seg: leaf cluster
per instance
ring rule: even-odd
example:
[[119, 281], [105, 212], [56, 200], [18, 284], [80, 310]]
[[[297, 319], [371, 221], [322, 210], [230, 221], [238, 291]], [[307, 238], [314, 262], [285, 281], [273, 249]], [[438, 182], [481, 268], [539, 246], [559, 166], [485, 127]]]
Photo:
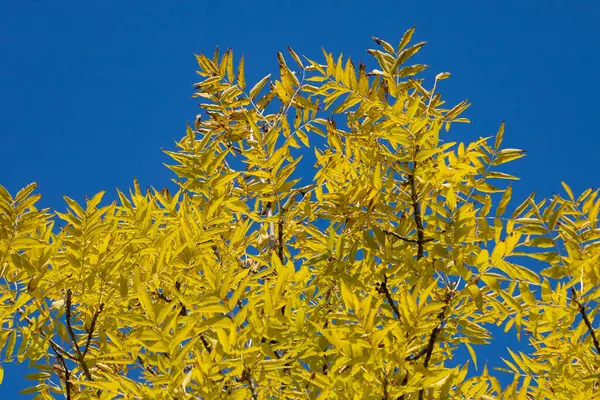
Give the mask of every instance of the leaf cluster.
[[[279, 76], [267, 75], [251, 87], [246, 84], [243, 56], [236, 62], [232, 51], [196, 56], [201, 80], [193, 86], [202, 110], [170, 156], [178, 192], [151, 188], [143, 192], [136, 180], [128, 194], [118, 191], [118, 201], [102, 206], [104, 191], [80, 204], [65, 196], [68, 210], [63, 213], [36, 208], [35, 183], [12, 195], [0, 186], [0, 349], [3, 363], [27, 361], [37, 372], [26, 376], [36, 384], [24, 391], [40, 399], [65, 398], [232, 399], [352, 399], [515, 398], [532, 399], [593, 398], [598, 395], [600, 355], [595, 318], [598, 309], [600, 242], [598, 190], [589, 189], [576, 198], [565, 183], [566, 197], [536, 200], [534, 193], [507, 215], [513, 191], [494, 182], [519, 179], [497, 169], [526, 155], [521, 149], [502, 148], [504, 123], [496, 135], [468, 143], [447, 142], [442, 136], [453, 124], [468, 122], [462, 115], [469, 105], [467, 101], [448, 106], [436, 89], [449, 74], [438, 74], [431, 89], [419, 75], [426, 65], [408, 63], [425, 43], [411, 44], [414, 29], [407, 30], [397, 47], [374, 37], [377, 48], [368, 50], [376, 69], [323, 51], [323, 63], [298, 55], [293, 49], [277, 54]], [[504, 370], [515, 377], [505, 388], [485, 365], [478, 365], [477, 349], [493, 340], [489, 329], [496, 324], [530, 343], [528, 353], [509, 351]], [[527, 266], [534, 259], [545, 265], [540, 274]], [[302, 159], [313, 144], [314, 166]], [[467, 349], [471, 360], [458, 360], [459, 350]]]

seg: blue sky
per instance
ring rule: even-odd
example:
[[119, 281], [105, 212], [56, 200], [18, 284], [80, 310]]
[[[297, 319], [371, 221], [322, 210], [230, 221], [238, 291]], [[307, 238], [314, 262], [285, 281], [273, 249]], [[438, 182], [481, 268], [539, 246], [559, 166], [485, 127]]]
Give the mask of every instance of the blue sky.
[[[501, 2], [463, 1], [376, 1], [231, 1], [107, 1], [99, 2], [24, 0], [0, 0], [0, 183], [13, 193], [32, 181], [38, 182], [42, 206], [64, 210], [63, 194], [79, 200], [105, 189], [110, 200], [116, 196], [115, 187], [128, 188], [136, 175], [142, 186], [164, 186], [174, 175], [161, 164], [167, 160], [160, 148], [173, 149], [173, 142], [184, 135], [185, 123], [198, 114], [190, 85], [196, 81], [194, 52], [212, 53], [216, 45], [245, 54], [248, 83], [277, 70], [276, 51], [285, 51], [286, 44], [314, 59], [321, 60], [321, 46], [337, 55], [340, 51], [356, 60], [368, 60], [365, 49], [374, 46], [370, 36], [377, 36], [396, 44], [406, 29], [416, 24], [415, 41], [428, 41], [417, 60], [431, 65], [431, 73], [450, 71], [453, 77], [441, 83], [440, 90], [451, 103], [467, 98], [474, 104], [466, 113], [473, 123], [450, 132], [448, 139], [466, 141], [494, 134], [502, 120], [506, 120], [505, 146], [526, 149], [529, 155], [504, 170], [523, 179], [514, 183], [513, 199], [522, 200], [534, 188], [541, 197], [561, 190], [560, 181], [567, 181], [577, 193], [600, 183], [600, 141], [597, 128], [595, 95], [600, 94], [599, 53], [595, 47], [600, 36], [600, 5], [591, 0], [509, 0]], [[28, 383], [19, 378], [24, 368], [7, 365], [2, 398], [11, 398]]]

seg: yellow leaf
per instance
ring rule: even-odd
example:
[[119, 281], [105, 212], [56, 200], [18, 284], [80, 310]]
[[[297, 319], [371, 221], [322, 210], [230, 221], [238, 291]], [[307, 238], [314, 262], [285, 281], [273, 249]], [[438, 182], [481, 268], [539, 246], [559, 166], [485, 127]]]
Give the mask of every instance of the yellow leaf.
[[252, 87], [249, 93], [250, 99], [254, 100], [258, 94], [259, 94], [266, 84], [271, 76], [271, 73], [263, 78], [256, 84]]
[[503, 136], [505, 128], [505, 122], [503, 121], [496, 135], [495, 140], [494, 150], [497, 151], [498, 151], [503, 139]]
[[[19, 191], [15, 197], [14, 201], [17, 203], [21, 202], [31, 195], [31, 194], [37, 187], [37, 183], [33, 182], [35, 183], [31, 183]], [[10, 195], [6, 196], [7, 195], [4, 196], [10, 198]], [[5, 193], [8, 194], [8, 192]]]
[[493, 265], [497, 265], [501, 260], [504, 256], [505, 251], [506, 247], [506, 243], [503, 241], [499, 241], [496, 245], [493, 250], [491, 258], [491, 261]]
[[299, 67], [303, 69], [304, 67], [302, 62], [300, 58], [290, 46], [287, 46], [289, 52], [292, 57]]
[[142, 307], [152, 320], [155, 320], [156, 318], [152, 302], [145, 289], [141, 289], [138, 293], [138, 298]]
[[100, 191], [89, 200], [86, 202], [86, 206], [88, 210], [96, 208], [97, 206], [101, 201], [105, 193], [105, 191]]
[[512, 196], [512, 185], [511, 186], [510, 184], [504, 192], [501, 200], [496, 210], [496, 217], [499, 217], [503, 215], [508, 204]]
[[63, 196], [63, 198], [67, 203], [69, 206], [75, 213], [79, 218], [83, 218], [85, 216], [85, 212], [80, 206], [77, 202], [66, 196]]
[[504, 149], [496, 152], [496, 158], [492, 161], [491, 165], [496, 166], [507, 163], [514, 160], [524, 157], [527, 153], [523, 150], [517, 149]]
[[465, 341], [466, 342], [463, 342], [467, 348], [468, 351], [470, 355], [476, 370], [477, 370], [477, 360], [475, 351], [469, 343]]
[[237, 83], [240, 89], [243, 90], [245, 89], [246, 85], [244, 69], [244, 58], [245, 57], [241, 56], [238, 68], [237, 79]]
[[449, 187], [446, 193], [446, 203], [450, 209], [450, 210], [454, 210], [456, 209], [457, 201], [456, 196], [454, 190], [452, 186], [449, 186]]
[[13, 201], [13, 199], [9, 192], [1, 185], [0, 186], [0, 199], [1, 199], [7, 203], [12, 203]]
[[571, 200], [571, 201], [575, 201], [573, 193], [569, 186], [564, 182], [561, 182], [562, 185]]
[[199, 313], [228, 313], [229, 309], [225, 306], [222, 304], [218, 303], [214, 303], [214, 304], [203, 305], [203, 306], [197, 308], [195, 311]]
[[404, 33], [398, 47], [398, 52], [402, 51], [411, 40], [415, 30], [415, 26], [413, 26]]

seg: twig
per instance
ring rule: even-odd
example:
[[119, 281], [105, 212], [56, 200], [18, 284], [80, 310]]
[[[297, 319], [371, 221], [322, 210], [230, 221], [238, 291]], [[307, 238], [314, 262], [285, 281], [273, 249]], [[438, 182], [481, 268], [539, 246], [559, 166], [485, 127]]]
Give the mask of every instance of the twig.
[[282, 263], [284, 263], [284, 245], [283, 241], [284, 237], [284, 210], [280, 207], [278, 226], [278, 255], [281, 262]]
[[66, 295], [66, 320], [67, 328], [69, 335], [74, 347], [77, 354], [77, 360], [81, 366], [85, 375], [88, 380], [94, 380], [85, 361], [84, 356], [78, 343], [75, 333], [73, 329], [71, 320], [72, 292], [69, 288]]
[[[74, 361], [77, 361], [77, 358], [70, 354], [54, 341], [51, 339], [48, 341], [55, 351], [59, 350], [62, 356]], [[34, 324], [32, 320], [27, 316], [23, 317], [24, 311], [20, 309], [17, 311], [22, 318], [31, 326], [35, 325]], [[42, 330], [40, 333], [44, 339], [46, 336]]]
[[[438, 336], [445, 323], [446, 313], [447, 308], [452, 299], [454, 295], [454, 291], [450, 291], [446, 293], [445, 303], [446, 303], [438, 315], [439, 322], [437, 326], [433, 329], [430, 335], [427, 347], [425, 353], [425, 359], [423, 365], [426, 369], [427, 368], [431, 358], [435, 345]], [[420, 389], [418, 399], [422, 400], [424, 395], [424, 389]]]
[[405, 361], [415, 361], [419, 359], [421, 357], [426, 354], [428, 350], [428, 346], [425, 346], [420, 352], [415, 355], [412, 355], [405, 357]]
[[202, 342], [204, 346], [208, 353], [210, 353], [212, 350], [210, 345], [204, 336], [205, 335], [199, 334], [200, 339]]
[[245, 380], [248, 384], [252, 397], [253, 400], [258, 400], [258, 395], [256, 385], [250, 373], [246, 368], [242, 373], [242, 380]]
[[579, 302], [576, 291], [572, 286], [571, 291], [572, 295], [572, 299], [577, 306], [578, 310], [581, 315], [584, 322], [587, 327], [593, 342], [595, 348], [600, 356], [600, 344], [597, 338], [594, 330], [592, 327], [591, 322], [585, 310], [585, 307]]
[[156, 376], [156, 372], [149, 366], [146, 366], [144, 362], [140, 356], [137, 357], [138, 362], [145, 370], [151, 374], [151, 375]]
[[384, 378], [382, 383], [383, 399], [381, 400], [387, 400], [389, 399], [388, 386], [388, 370], [387, 372], [384, 366], [383, 370], [384, 374]]
[[[179, 304], [181, 307], [179, 314], [179, 316], [187, 316], [187, 309], [185, 305], [180, 301]], [[176, 281], [175, 283], [175, 287], [178, 293], [179, 292], [181, 295], [181, 283], [180, 281]]]
[[94, 313], [90, 327], [90, 330], [88, 331], [88, 335], [83, 353], [83, 357], [85, 357], [88, 352], [89, 348], [95, 328], [99, 314], [103, 311], [104, 304], [102, 303], [101, 303], [97, 311]]
[[[415, 239], [411, 239], [401, 235], [395, 232], [387, 230], [383, 230], [384, 234], [385, 233], [401, 240], [408, 243], [413, 243], [420, 244], [419, 240]], [[428, 238], [423, 240], [423, 244], [429, 242], [436, 240], [433, 238]]]
[[57, 359], [62, 367], [62, 371], [59, 371], [64, 373], [64, 377], [57, 373], [60, 379], [62, 379], [65, 381], [66, 391], [66, 396], [67, 400], [71, 400], [72, 384], [70, 380], [70, 375], [71, 375], [63, 356], [61, 353], [65, 351], [61, 349], [59, 350], [60, 346], [57, 346], [51, 339], [50, 344], [54, 351]]
[[412, 173], [409, 178], [409, 182], [411, 187], [411, 197], [413, 209], [414, 218], [417, 230], [417, 244], [418, 248], [417, 253], [417, 260], [421, 259], [424, 255], [424, 230], [422, 222], [418, 200], [418, 196], [416, 191], [415, 178], [415, 171], [417, 166], [417, 162], [415, 161], [413, 166]]
[[387, 275], [386, 277], [385, 273], [383, 279], [381, 283], [377, 285], [377, 291], [382, 294], [385, 294], [385, 296], [392, 309], [395, 316], [398, 320], [402, 320], [398, 309], [392, 298], [388, 288], [387, 285]]

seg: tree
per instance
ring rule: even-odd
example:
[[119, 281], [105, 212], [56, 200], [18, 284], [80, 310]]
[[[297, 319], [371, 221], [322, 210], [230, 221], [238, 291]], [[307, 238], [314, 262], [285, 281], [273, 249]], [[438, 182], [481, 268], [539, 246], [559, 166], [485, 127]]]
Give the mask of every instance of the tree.
[[[600, 231], [598, 190], [589, 189], [576, 199], [565, 183], [566, 197], [536, 200], [533, 193], [506, 217], [512, 190], [489, 183], [495, 179], [518, 179], [496, 168], [526, 155], [522, 150], [501, 148], [504, 124], [494, 138], [483, 138], [468, 144], [443, 141], [440, 136], [454, 124], [469, 121], [461, 116], [468, 102], [446, 107], [436, 87], [449, 73], [438, 74], [430, 90], [418, 76], [427, 66], [405, 64], [424, 44], [410, 44], [414, 29], [407, 30], [397, 47], [376, 38], [378, 50], [368, 50], [378, 67], [371, 70], [326, 52], [324, 65], [289, 50], [288, 61], [278, 52], [279, 76], [273, 83], [269, 74], [249, 89], [245, 82], [243, 56], [235, 69], [232, 51], [197, 56], [202, 81], [194, 86], [204, 111], [169, 154], [179, 190], [171, 195], [167, 189], [142, 191], [136, 180], [128, 196], [118, 190], [118, 200], [102, 207], [103, 191], [81, 205], [67, 197], [68, 213], [36, 209], [35, 183], [12, 196], [0, 185], [1, 362], [26, 361], [39, 372], [27, 376], [38, 384], [24, 391], [46, 400], [59, 393], [67, 398], [230, 399], [296, 398], [383, 399], [494, 398], [553, 399], [598, 397], [600, 345], [593, 327], [599, 299]], [[514, 375], [513, 383], [504, 388], [486, 366], [473, 372], [478, 346], [489, 342], [491, 325], [500, 325], [529, 341], [531, 352], [511, 352], [505, 370]], [[311, 142], [316, 143], [314, 181], [301, 183], [297, 172]], [[547, 265], [540, 273], [521, 265], [531, 258]], [[459, 348], [466, 348], [473, 359], [462, 362], [452, 358]], [[67, 224], [58, 230], [55, 216]]]

